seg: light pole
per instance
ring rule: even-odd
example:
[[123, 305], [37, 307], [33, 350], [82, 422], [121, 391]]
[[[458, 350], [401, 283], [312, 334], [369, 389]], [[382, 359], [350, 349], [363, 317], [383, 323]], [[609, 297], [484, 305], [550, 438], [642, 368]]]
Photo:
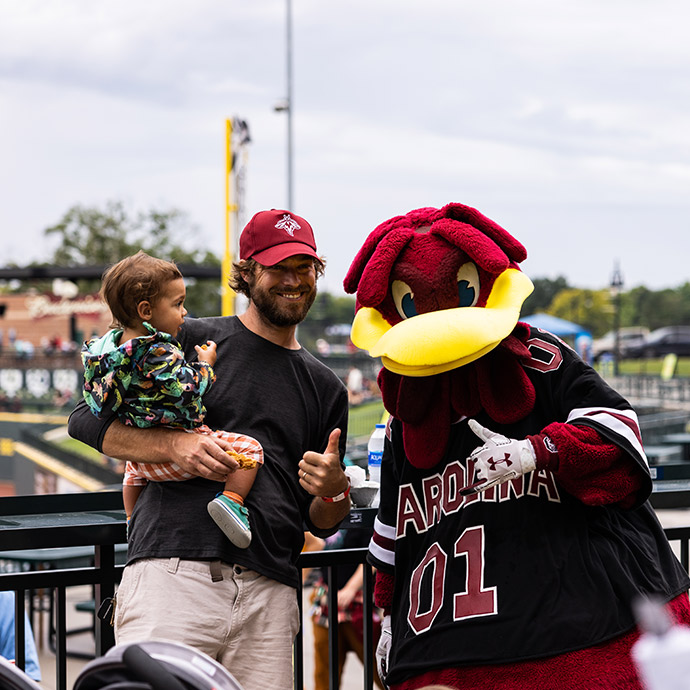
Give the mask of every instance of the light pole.
[[286, 67], [287, 89], [286, 98], [278, 102], [274, 107], [275, 112], [285, 112], [287, 116], [287, 209], [293, 212], [293, 145], [292, 122], [292, 109], [293, 104], [292, 87], [292, 23], [291, 0], [286, 0], [286, 7], [287, 11], [286, 22]]
[[619, 372], [620, 346], [619, 330], [620, 332], [620, 301], [623, 284], [623, 278], [620, 270], [618, 261], [615, 261], [614, 268], [610, 283], [611, 293], [614, 299], [614, 350], [613, 373], [617, 378]]
[[230, 287], [228, 283], [230, 276], [237, 243], [233, 227], [239, 225], [239, 213], [242, 206], [242, 179], [245, 162], [239, 154], [244, 153], [247, 145], [251, 142], [248, 125], [245, 121], [238, 118], [226, 119], [225, 156], [225, 249], [222, 263], [221, 276], [221, 312], [223, 316], [234, 315], [236, 308], [236, 294]]

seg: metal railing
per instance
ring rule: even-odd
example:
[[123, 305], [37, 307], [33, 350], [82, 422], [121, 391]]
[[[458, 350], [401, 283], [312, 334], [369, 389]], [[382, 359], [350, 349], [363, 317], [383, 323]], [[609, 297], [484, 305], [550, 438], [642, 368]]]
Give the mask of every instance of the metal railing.
[[[15, 629], [17, 644], [16, 664], [21, 668], [25, 667], [24, 634], [24, 611], [28, 609], [29, 616], [48, 610], [50, 632], [53, 636], [56, 659], [56, 690], [68, 690], [67, 679], [67, 588], [86, 585], [92, 587], [95, 607], [114, 594], [124, 566], [117, 562], [118, 545], [125, 543], [124, 514], [119, 490], [80, 494], [12, 497], [0, 499], [0, 591], [16, 591]], [[339, 689], [338, 660], [337, 588], [330, 584], [336, 582], [338, 568], [352, 564], [366, 563], [366, 548], [306, 552], [300, 555], [299, 568], [322, 568], [327, 572], [329, 631], [329, 666], [330, 688]], [[373, 624], [373, 577], [371, 568], [366, 564], [363, 589], [364, 611], [364, 659], [362, 688], [373, 689], [374, 663]], [[690, 526], [667, 528], [665, 532], [670, 542], [677, 545], [680, 560], [685, 570], [689, 570]], [[100, 656], [115, 644], [110, 622], [94, 616], [94, 656]], [[350, 529], [371, 529], [375, 510], [355, 508], [344, 526]], [[302, 629], [295, 642], [295, 688], [304, 687], [304, 638]], [[303, 626], [306, 614], [301, 608], [302, 597], [298, 596]]]
[[[45, 607], [50, 615], [48, 626], [53, 629], [56, 660], [56, 690], [67, 690], [67, 634], [66, 591], [68, 587], [90, 585], [93, 589], [94, 601], [100, 602], [112, 596], [121, 575], [122, 566], [115, 565], [115, 545], [126, 542], [126, 532], [120, 491], [60, 495], [6, 497], [0, 500], [0, 557], [4, 572], [0, 572], [0, 591], [15, 590], [15, 629], [17, 653], [16, 664], [24, 669], [24, 611], [28, 600], [30, 619], [34, 617], [36, 607], [41, 614]], [[94, 627], [95, 655], [99, 656], [114, 644], [114, 634], [109, 624], [96, 619]], [[85, 554], [83, 548], [93, 549], [92, 554]], [[75, 554], [75, 547], [82, 547]]]
[[[56, 656], [56, 690], [70, 690], [67, 684], [68, 636], [66, 592], [68, 588], [87, 585], [92, 587], [94, 608], [114, 594], [124, 567], [118, 560], [118, 546], [127, 542], [121, 491], [105, 491], [79, 494], [7, 497], [0, 500], [0, 591], [15, 591], [15, 620], [16, 664], [25, 669], [24, 633], [24, 612], [29, 613], [29, 621], [48, 612], [48, 640]], [[303, 553], [298, 564], [300, 568], [324, 568], [329, 584], [336, 581], [338, 567], [365, 562], [367, 549], [362, 548]], [[373, 579], [371, 567], [365, 566], [364, 592], [364, 647], [367, 652], [364, 667], [364, 688], [373, 688]], [[330, 674], [334, 674], [331, 687], [338, 689], [337, 637], [338, 625], [330, 617], [337, 614], [337, 587], [329, 587], [329, 643]], [[100, 656], [116, 643], [110, 621], [93, 616], [94, 656]], [[373, 509], [353, 510], [344, 526], [353, 529], [372, 529]], [[295, 641], [295, 687], [303, 688], [303, 630]]]
[[636, 374], [614, 377], [616, 378], [607, 378], [608, 383], [624, 396], [632, 402], [643, 401], [652, 402], [663, 407], [681, 407], [685, 409], [690, 402], [690, 377], [676, 377], [665, 380], [657, 375]]
[[[298, 563], [301, 568], [323, 568], [327, 574], [328, 627], [329, 631], [328, 646], [329, 674], [329, 687], [333, 690], [338, 690], [340, 686], [338, 647], [338, 588], [333, 584], [337, 582], [337, 569], [344, 565], [364, 563], [363, 602], [363, 654], [364, 658], [362, 689], [372, 690], [375, 665], [374, 659], [373, 604], [373, 570], [366, 562], [367, 548], [352, 549], [331, 550], [303, 553], [300, 557]], [[304, 688], [304, 633], [301, 627], [294, 645], [294, 688]], [[300, 609], [300, 618], [304, 627], [305, 617], [301, 604], [303, 599], [299, 595]]]

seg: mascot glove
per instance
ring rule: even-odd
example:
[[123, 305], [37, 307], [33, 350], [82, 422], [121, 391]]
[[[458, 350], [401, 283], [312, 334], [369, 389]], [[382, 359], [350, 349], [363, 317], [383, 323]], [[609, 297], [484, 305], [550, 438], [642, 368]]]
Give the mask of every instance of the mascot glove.
[[385, 681], [388, 671], [389, 658], [392, 639], [391, 624], [391, 615], [385, 615], [382, 620], [381, 627], [381, 632], [376, 651], [376, 658], [378, 673], [381, 681], [385, 686]]
[[528, 439], [522, 440], [511, 439], [490, 430], [484, 427], [474, 420], [469, 420], [468, 423], [471, 430], [483, 441], [484, 445], [475, 449], [468, 458], [474, 462], [475, 472], [480, 481], [462, 489], [461, 493], [465, 495], [478, 492], [536, 470], [536, 454], [532, 444]]

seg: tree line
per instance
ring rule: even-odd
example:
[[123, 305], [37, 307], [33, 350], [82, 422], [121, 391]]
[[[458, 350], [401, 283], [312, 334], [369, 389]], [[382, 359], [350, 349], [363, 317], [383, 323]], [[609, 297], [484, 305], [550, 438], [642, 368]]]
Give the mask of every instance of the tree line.
[[[36, 265], [68, 266], [91, 265], [109, 265], [141, 249], [160, 258], [206, 266], [220, 266], [220, 259], [211, 252], [196, 246], [197, 229], [186, 213], [177, 209], [151, 209], [141, 212], [132, 212], [121, 201], [109, 201], [102, 207], [73, 205], [57, 223], [44, 230], [46, 238], [58, 238], [58, 246], [48, 261]], [[522, 315], [544, 312], [581, 325], [596, 338], [613, 329], [617, 309], [620, 326], [645, 326], [651, 330], [668, 325], [690, 325], [690, 281], [679, 287], [653, 291], [641, 285], [616, 296], [607, 288], [597, 290], [578, 288], [570, 285], [564, 276], [554, 278], [533, 278], [534, 290], [523, 305]], [[321, 292], [300, 331], [303, 344], [311, 349], [329, 326], [351, 322], [355, 308], [355, 298]], [[192, 316], [209, 316], [221, 313], [220, 285], [207, 280], [189, 280], [186, 305]], [[100, 287], [99, 281], [81, 280], [78, 286], [81, 294], [96, 293]], [[20, 291], [27, 288], [19, 283], [1, 288], [5, 291]], [[50, 291], [51, 285], [33, 285], [39, 289]]]
[[619, 326], [642, 326], [653, 330], [664, 326], [681, 325], [690, 325], [690, 281], [678, 287], [653, 291], [641, 285], [616, 295], [608, 288], [596, 290], [578, 288], [569, 285], [566, 278], [560, 276], [554, 280], [545, 278], [532, 279], [536, 289], [524, 303], [522, 315], [544, 312], [578, 324], [592, 333], [593, 337], [598, 337], [613, 329], [618, 309]]

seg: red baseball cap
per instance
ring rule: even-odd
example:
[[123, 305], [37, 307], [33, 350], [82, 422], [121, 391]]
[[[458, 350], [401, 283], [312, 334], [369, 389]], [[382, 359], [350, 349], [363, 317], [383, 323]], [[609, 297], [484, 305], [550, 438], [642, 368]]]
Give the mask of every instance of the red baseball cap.
[[263, 266], [272, 266], [291, 256], [303, 254], [319, 259], [312, 229], [309, 223], [303, 218], [285, 210], [272, 209], [256, 213], [247, 224], [241, 234], [239, 242], [240, 259], [244, 260], [252, 258]]

